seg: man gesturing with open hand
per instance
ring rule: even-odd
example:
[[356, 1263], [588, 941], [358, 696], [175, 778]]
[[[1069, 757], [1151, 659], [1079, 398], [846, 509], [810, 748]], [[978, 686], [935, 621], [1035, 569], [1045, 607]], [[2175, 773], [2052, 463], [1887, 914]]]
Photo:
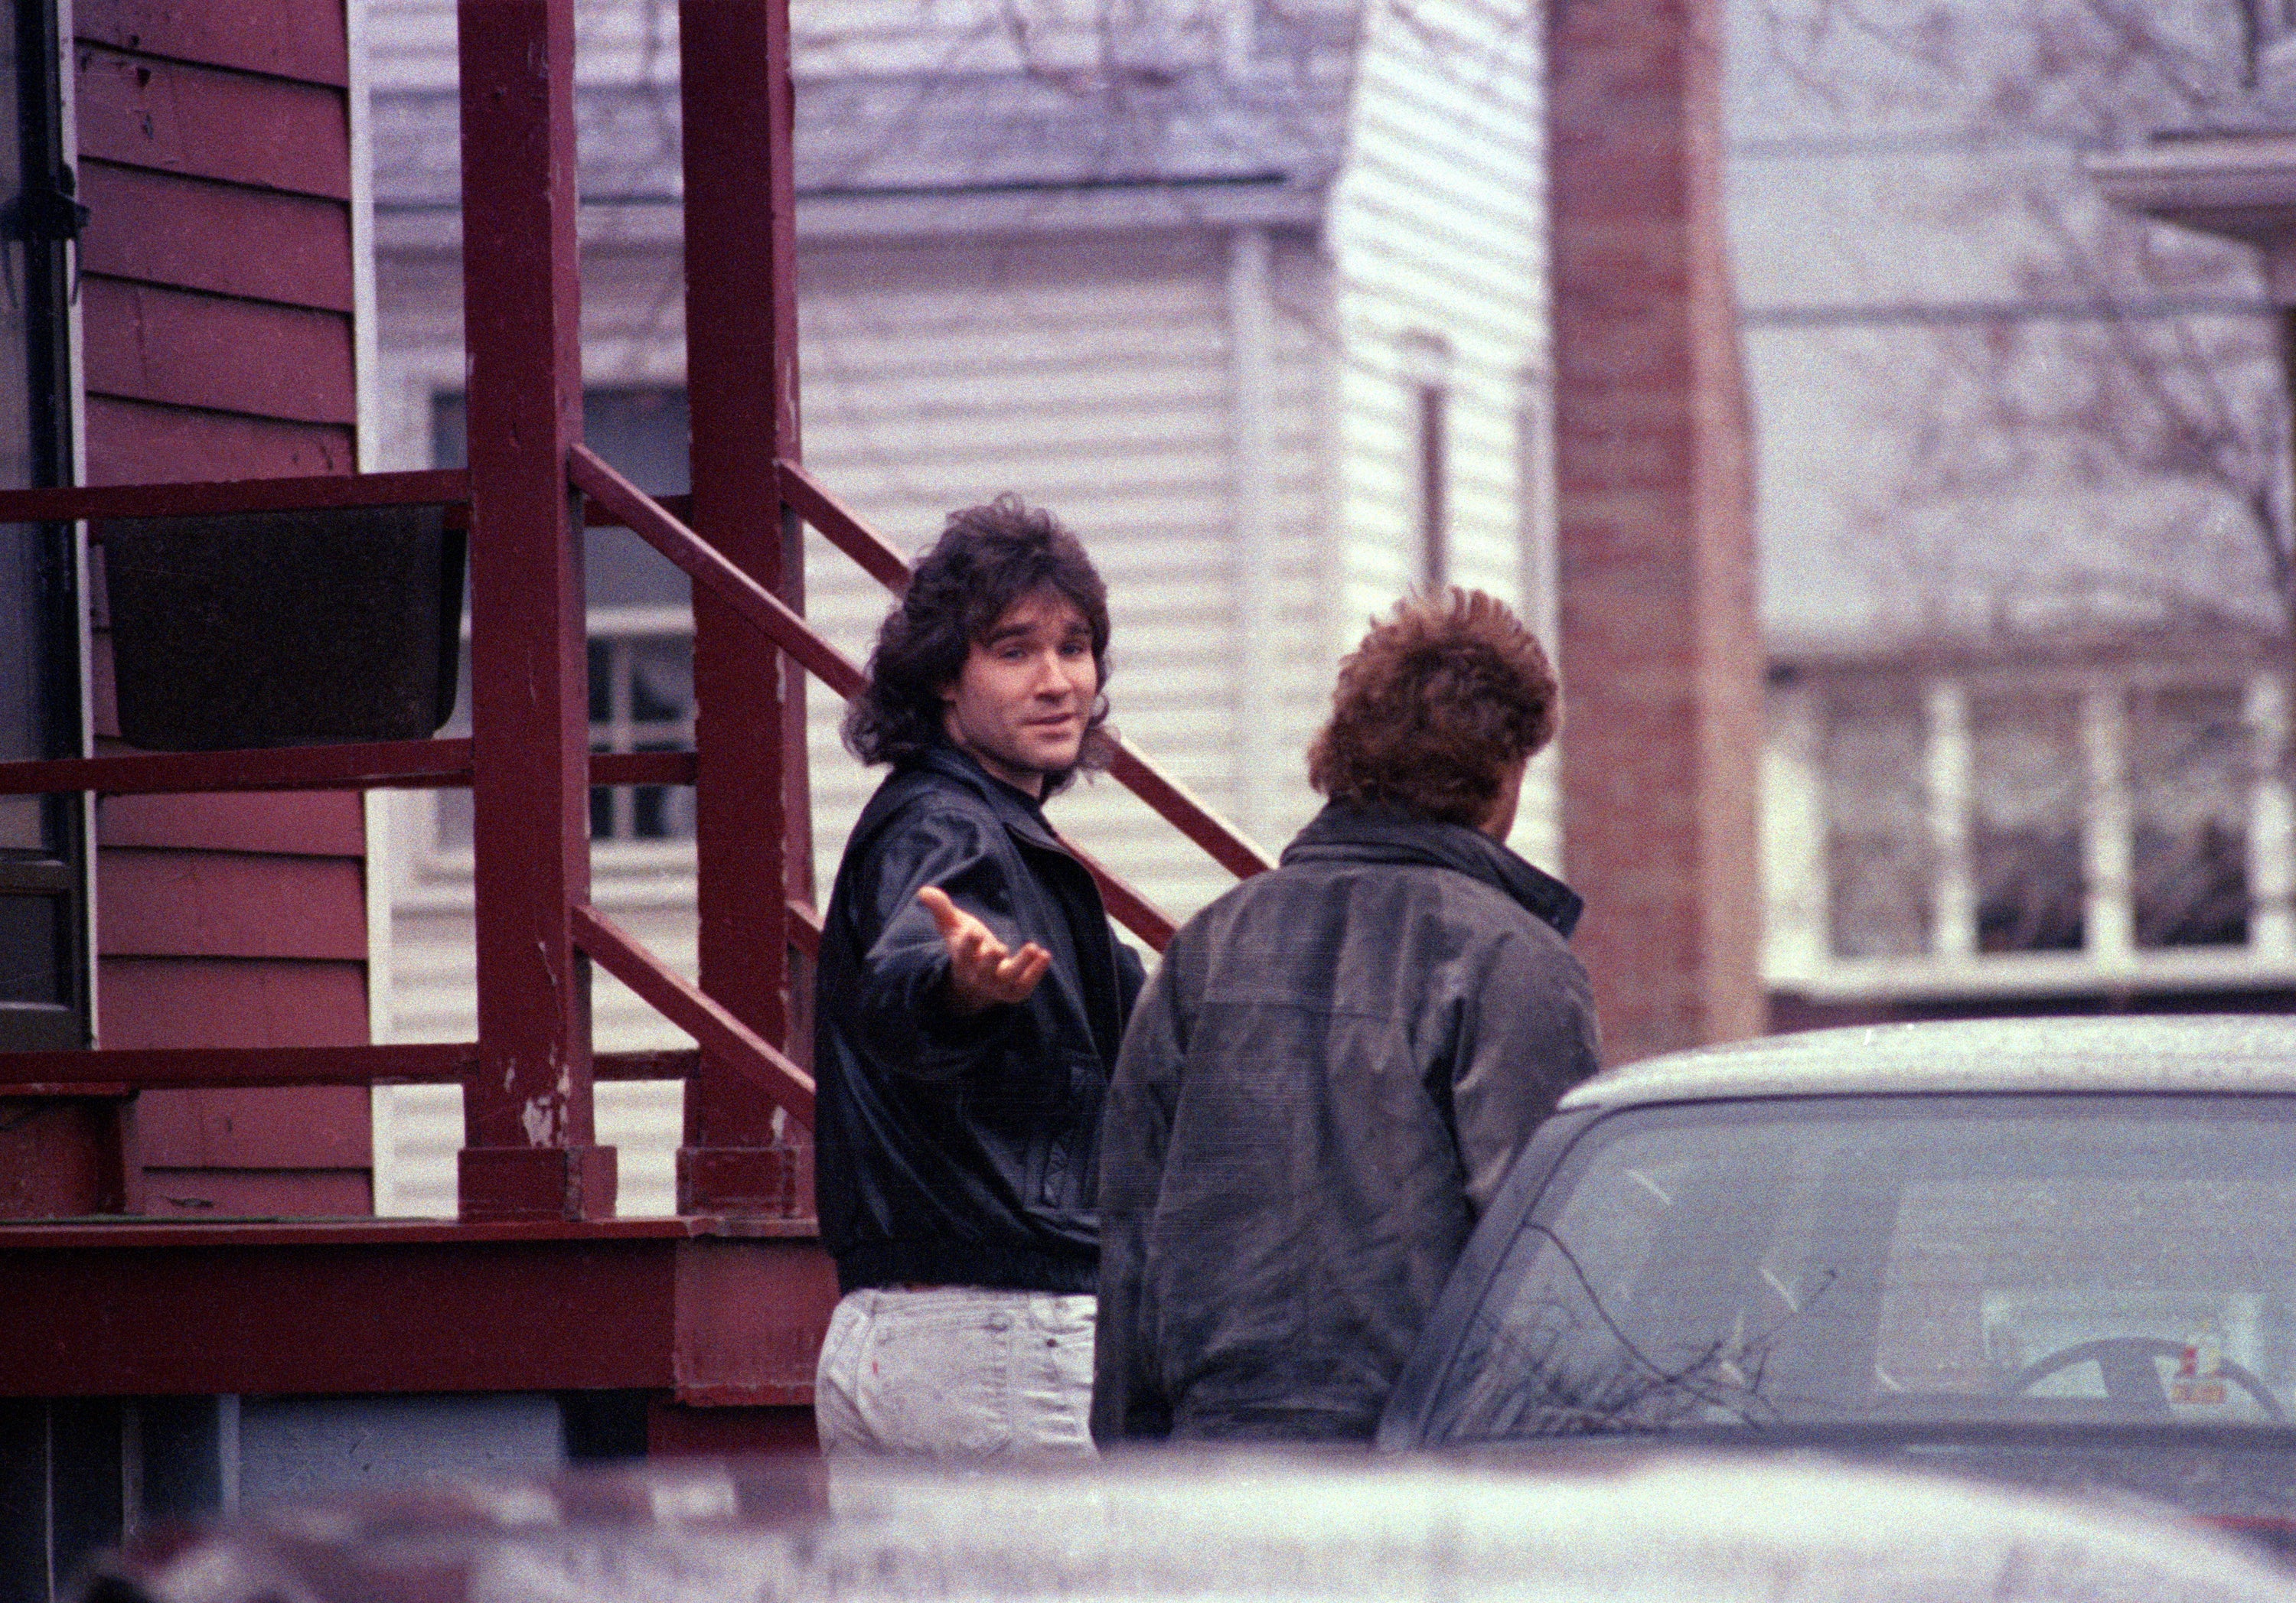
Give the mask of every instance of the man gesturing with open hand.
[[920, 889], [917, 899], [931, 914], [948, 951], [951, 965], [947, 983], [949, 1002], [960, 1014], [972, 1015], [995, 1003], [1016, 1004], [1026, 1001], [1051, 963], [1050, 953], [1031, 940], [1013, 953], [980, 920], [958, 907], [946, 893], [934, 886]]
[[853, 828], [824, 917], [816, 1000], [816, 1194], [824, 1242], [837, 1264], [841, 1296], [816, 1368], [816, 1419], [825, 1452], [947, 1455], [1086, 1452], [1098, 1255], [1098, 1143], [1102, 1101], [1142, 970], [1111, 932], [1094, 879], [1050, 829], [1040, 803], [1105, 753], [1107, 600], [1081, 546], [1047, 514], [1008, 499], [957, 512], [881, 631], [866, 687], [847, 716], [847, 742], [864, 761], [894, 765]]

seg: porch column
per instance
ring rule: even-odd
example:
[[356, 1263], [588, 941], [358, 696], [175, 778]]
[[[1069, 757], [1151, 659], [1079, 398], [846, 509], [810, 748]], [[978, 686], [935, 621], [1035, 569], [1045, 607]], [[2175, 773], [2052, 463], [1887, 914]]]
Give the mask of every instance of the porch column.
[[[803, 611], [801, 527], [780, 500], [774, 462], [799, 458], [791, 91], [786, 4], [775, 0], [689, 0], [680, 7], [688, 386], [693, 432], [693, 527], [725, 555], [798, 610]], [[787, 907], [791, 894], [810, 900], [812, 881], [803, 673], [724, 603], [697, 586], [694, 599], [700, 977], [702, 989], [767, 1041], [810, 1063], [810, 968], [792, 974]], [[810, 1132], [791, 1123], [727, 1066], [707, 1055], [685, 1090], [685, 1136], [676, 1161], [680, 1213], [811, 1214]]]
[[458, 5], [472, 514], [473, 800], [480, 1072], [465, 1093], [466, 1146], [459, 1157], [460, 1213], [464, 1219], [611, 1217], [615, 1199], [614, 1150], [594, 1144], [587, 965], [571, 942], [570, 904], [588, 901], [587, 702], [582, 558], [564, 464], [582, 426], [574, 143], [572, 0], [464, 0]]

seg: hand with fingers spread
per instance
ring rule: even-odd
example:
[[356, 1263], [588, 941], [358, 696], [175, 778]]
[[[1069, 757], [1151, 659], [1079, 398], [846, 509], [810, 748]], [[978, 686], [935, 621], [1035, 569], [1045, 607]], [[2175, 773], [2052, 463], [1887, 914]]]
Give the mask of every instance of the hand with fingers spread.
[[959, 908], [945, 892], [934, 886], [920, 889], [917, 899], [933, 917], [952, 959], [948, 984], [950, 1001], [959, 1014], [974, 1014], [995, 1003], [1020, 1003], [1028, 998], [1050, 966], [1050, 953], [1031, 940], [1012, 953], [980, 919]]

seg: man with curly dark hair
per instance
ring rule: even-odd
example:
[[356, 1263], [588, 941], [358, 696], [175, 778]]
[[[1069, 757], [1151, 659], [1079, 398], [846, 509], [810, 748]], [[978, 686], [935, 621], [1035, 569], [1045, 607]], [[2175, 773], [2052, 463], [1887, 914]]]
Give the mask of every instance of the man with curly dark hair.
[[1539, 643], [1500, 601], [1455, 588], [1406, 600], [1342, 663], [1331, 719], [1309, 752], [1309, 777], [1329, 803], [1284, 851], [1279, 869], [1242, 883], [1192, 920], [1175, 937], [1132, 1019], [1110, 1091], [1103, 1139], [1101, 1322], [1092, 1427], [1096, 1437], [1366, 1439], [1473, 1223], [1521, 1144], [1564, 1091], [1596, 1068], [1599, 1049], [1587, 979], [1564, 943], [1581, 909], [1578, 896], [1506, 848], [1528, 762], [1557, 732], [1561, 691]]
[[846, 741], [863, 762], [893, 766], [853, 828], [824, 917], [816, 993], [816, 1208], [842, 1292], [818, 1362], [815, 1413], [825, 1451], [970, 1455], [1001, 1452], [1087, 1453], [1097, 1236], [1098, 1125], [1108, 1074], [1143, 976], [1138, 959], [1113, 936], [1092, 875], [1060, 844], [1040, 809], [1045, 798], [1107, 757], [1108, 609], [1103, 585], [1077, 539], [1048, 513], [1007, 496], [955, 512], [880, 631], [865, 689], [848, 711]]

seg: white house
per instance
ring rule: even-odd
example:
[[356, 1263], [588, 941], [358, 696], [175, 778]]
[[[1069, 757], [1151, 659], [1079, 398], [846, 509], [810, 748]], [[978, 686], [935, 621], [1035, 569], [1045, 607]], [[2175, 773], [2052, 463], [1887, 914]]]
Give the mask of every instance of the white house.
[[[898, 547], [923, 546], [947, 510], [1012, 489], [1056, 510], [1087, 541], [1112, 592], [1117, 724], [1206, 800], [1273, 849], [1314, 811], [1302, 760], [1342, 650], [1410, 585], [1432, 577], [1492, 590], [1551, 628], [1538, 12], [1526, 0], [1204, 1], [1202, 10], [1062, 6], [1058, 0], [823, 0], [796, 15], [804, 457], [825, 482]], [[578, 67], [589, 438], [649, 489], [683, 488], [685, 433], [674, 7], [643, 0], [585, 4]], [[375, 231], [386, 469], [434, 465], [458, 450], [462, 376], [452, 5], [446, 0], [373, 0]], [[469, 1039], [473, 1020], [467, 802], [453, 794], [391, 797], [389, 870], [376, 878], [380, 1030], [398, 1040]], [[601, 748], [682, 743], [691, 707], [686, 585], [627, 535], [599, 533], [590, 552], [594, 715]], [[596, 900], [673, 961], [693, 956], [693, 880], [683, 796], [636, 790], [594, 803]], [[1191, 913], [1230, 881], [1121, 789], [1102, 781], [1054, 802], [1054, 818], [1174, 915]], [[377, 1092], [377, 1212], [451, 1212], [455, 1091]], [[620, 1146], [625, 1213], [668, 1211], [675, 1086], [600, 1086], [601, 1137]], [[849, 822], [874, 781], [838, 746], [839, 706], [815, 686], [811, 714], [817, 886], [824, 896]], [[808, 546], [808, 614], [850, 653], [865, 655], [886, 594], [817, 538]], [[634, 998], [600, 977], [595, 1019], [602, 1049], [685, 1043]], [[1557, 812], [1551, 774], [1534, 784], [1516, 845], [1552, 865]]]
[[[2289, 785], [2290, 653], [2257, 520], [2259, 504], [2287, 519], [2285, 393], [2273, 330], [2289, 299], [2248, 250], [2137, 219], [2209, 212], [2232, 238], [2254, 221], [2259, 174], [2285, 219], [2291, 184], [2290, 21], [2261, 18], [2266, 96], [2247, 97], [2230, 12], [2181, 2], [2145, 8], [2134, 32], [2101, 15], [2070, 21], [2026, 7], [1979, 8], [1935, 70], [1908, 68], [1900, 15], [1871, 30], [1772, 31], [1742, 2], [1734, 39], [1730, 218], [1760, 448], [1769, 732], [1765, 769], [1766, 983], [1774, 1026], [1944, 1013], [2290, 1008], [2296, 996], [2296, 808]], [[2202, 123], [2147, 148], [2152, 122]]]

